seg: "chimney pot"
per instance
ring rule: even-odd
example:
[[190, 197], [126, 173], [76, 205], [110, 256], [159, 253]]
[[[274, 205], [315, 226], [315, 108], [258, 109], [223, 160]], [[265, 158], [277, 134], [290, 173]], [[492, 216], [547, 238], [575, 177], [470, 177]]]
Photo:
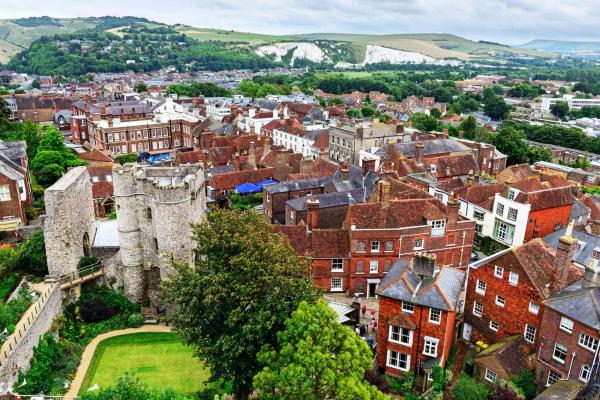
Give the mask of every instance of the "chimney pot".
[[320, 205], [320, 201], [316, 198], [310, 196], [307, 200], [307, 229], [309, 232], [318, 227], [318, 217]]

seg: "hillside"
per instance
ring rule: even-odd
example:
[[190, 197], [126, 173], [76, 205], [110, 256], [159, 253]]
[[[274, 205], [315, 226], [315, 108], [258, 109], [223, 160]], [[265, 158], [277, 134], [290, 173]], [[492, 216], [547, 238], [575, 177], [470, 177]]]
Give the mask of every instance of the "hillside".
[[568, 41], [546, 40], [537, 39], [516, 47], [527, 49], [533, 49], [545, 51], [549, 51], [561, 54], [583, 57], [596, 57], [600, 56], [600, 42], [586, 42]]

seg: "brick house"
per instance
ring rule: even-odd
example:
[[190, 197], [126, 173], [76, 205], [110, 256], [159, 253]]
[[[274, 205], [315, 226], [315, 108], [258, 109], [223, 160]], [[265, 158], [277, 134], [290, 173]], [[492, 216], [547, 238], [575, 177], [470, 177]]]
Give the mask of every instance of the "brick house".
[[592, 371], [597, 369], [598, 346], [600, 338], [600, 269], [596, 260], [592, 259], [586, 268], [582, 278], [554, 295], [545, 302], [540, 335], [541, 340], [538, 346], [538, 361], [536, 371], [536, 379], [540, 388], [551, 385], [558, 380], [569, 380], [587, 384], [593, 376]]
[[92, 192], [95, 216], [99, 218], [107, 218], [115, 204], [112, 171], [114, 164], [112, 163], [100, 163], [93, 165], [86, 165], [92, 184]]
[[0, 231], [9, 232], [14, 232], [18, 225], [26, 224], [27, 220], [25, 212], [25, 207], [30, 207], [33, 201], [33, 195], [29, 176], [28, 161], [26, 153], [26, 146], [25, 142], [8, 142], [0, 141]]
[[459, 300], [465, 280], [465, 272], [451, 267], [435, 265], [436, 256], [422, 253], [415, 253], [413, 259], [404, 259], [396, 261], [376, 292], [380, 296], [379, 307], [379, 328], [377, 332], [377, 348], [376, 363], [378, 368], [388, 374], [400, 376], [412, 370], [418, 375], [429, 375], [434, 366], [444, 364], [454, 342], [457, 317], [461, 305]]
[[543, 313], [542, 303], [549, 299], [551, 295], [578, 279], [581, 275], [580, 270], [571, 262], [577, 243], [571, 235], [561, 238], [561, 243], [556, 252], [539, 238], [517, 247], [510, 248], [470, 264], [466, 293], [464, 338], [487, 343], [493, 343], [505, 337], [513, 335], [523, 335], [526, 341], [537, 346]]

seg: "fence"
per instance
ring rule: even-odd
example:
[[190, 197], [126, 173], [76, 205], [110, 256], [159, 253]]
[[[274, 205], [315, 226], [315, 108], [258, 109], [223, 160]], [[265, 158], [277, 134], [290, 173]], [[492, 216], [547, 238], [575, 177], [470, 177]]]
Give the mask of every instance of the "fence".
[[51, 283], [46, 290], [44, 290], [40, 296], [26, 311], [15, 327], [15, 331], [10, 335], [0, 348], [0, 367], [3, 365], [13, 350], [20, 342], [34, 322], [48, 300], [49, 296], [56, 287], [56, 283]]

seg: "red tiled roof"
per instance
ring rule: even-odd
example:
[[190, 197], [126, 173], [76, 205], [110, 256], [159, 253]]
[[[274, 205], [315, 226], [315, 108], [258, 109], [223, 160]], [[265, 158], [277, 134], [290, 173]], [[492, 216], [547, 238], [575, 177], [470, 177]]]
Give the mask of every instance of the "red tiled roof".
[[446, 207], [438, 198], [431, 198], [419, 199], [391, 200], [386, 208], [382, 203], [372, 203], [350, 204], [344, 225], [347, 228], [353, 225], [359, 229], [369, 229], [394, 228], [423, 225], [425, 224], [426, 220], [443, 219], [446, 217]]
[[92, 183], [92, 190], [93, 198], [95, 199], [99, 198], [103, 198], [107, 196], [112, 196], [113, 194], [113, 186], [112, 182], [100, 181], [102, 182], [96, 182]]
[[176, 164], [180, 165], [183, 164], [193, 164], [198, 163], [204, 160], [205, 158], [203, 151], [199, 150], [195, 150], [197, 151], [178, 152], [176, 156]]
[[335, 229], [314, 229], [311, 234], [312, 244], [312, 255], [316, 258], [345, 258], [349, 256], [350, 247], [349, 240], [349, 233], [347, 230]]
[[214, 164], [225, 164], [233, 159], [234, 152], [234, 148], [230, 146], [224, 147], [214, 147], [208, 150], [208, 160]]

